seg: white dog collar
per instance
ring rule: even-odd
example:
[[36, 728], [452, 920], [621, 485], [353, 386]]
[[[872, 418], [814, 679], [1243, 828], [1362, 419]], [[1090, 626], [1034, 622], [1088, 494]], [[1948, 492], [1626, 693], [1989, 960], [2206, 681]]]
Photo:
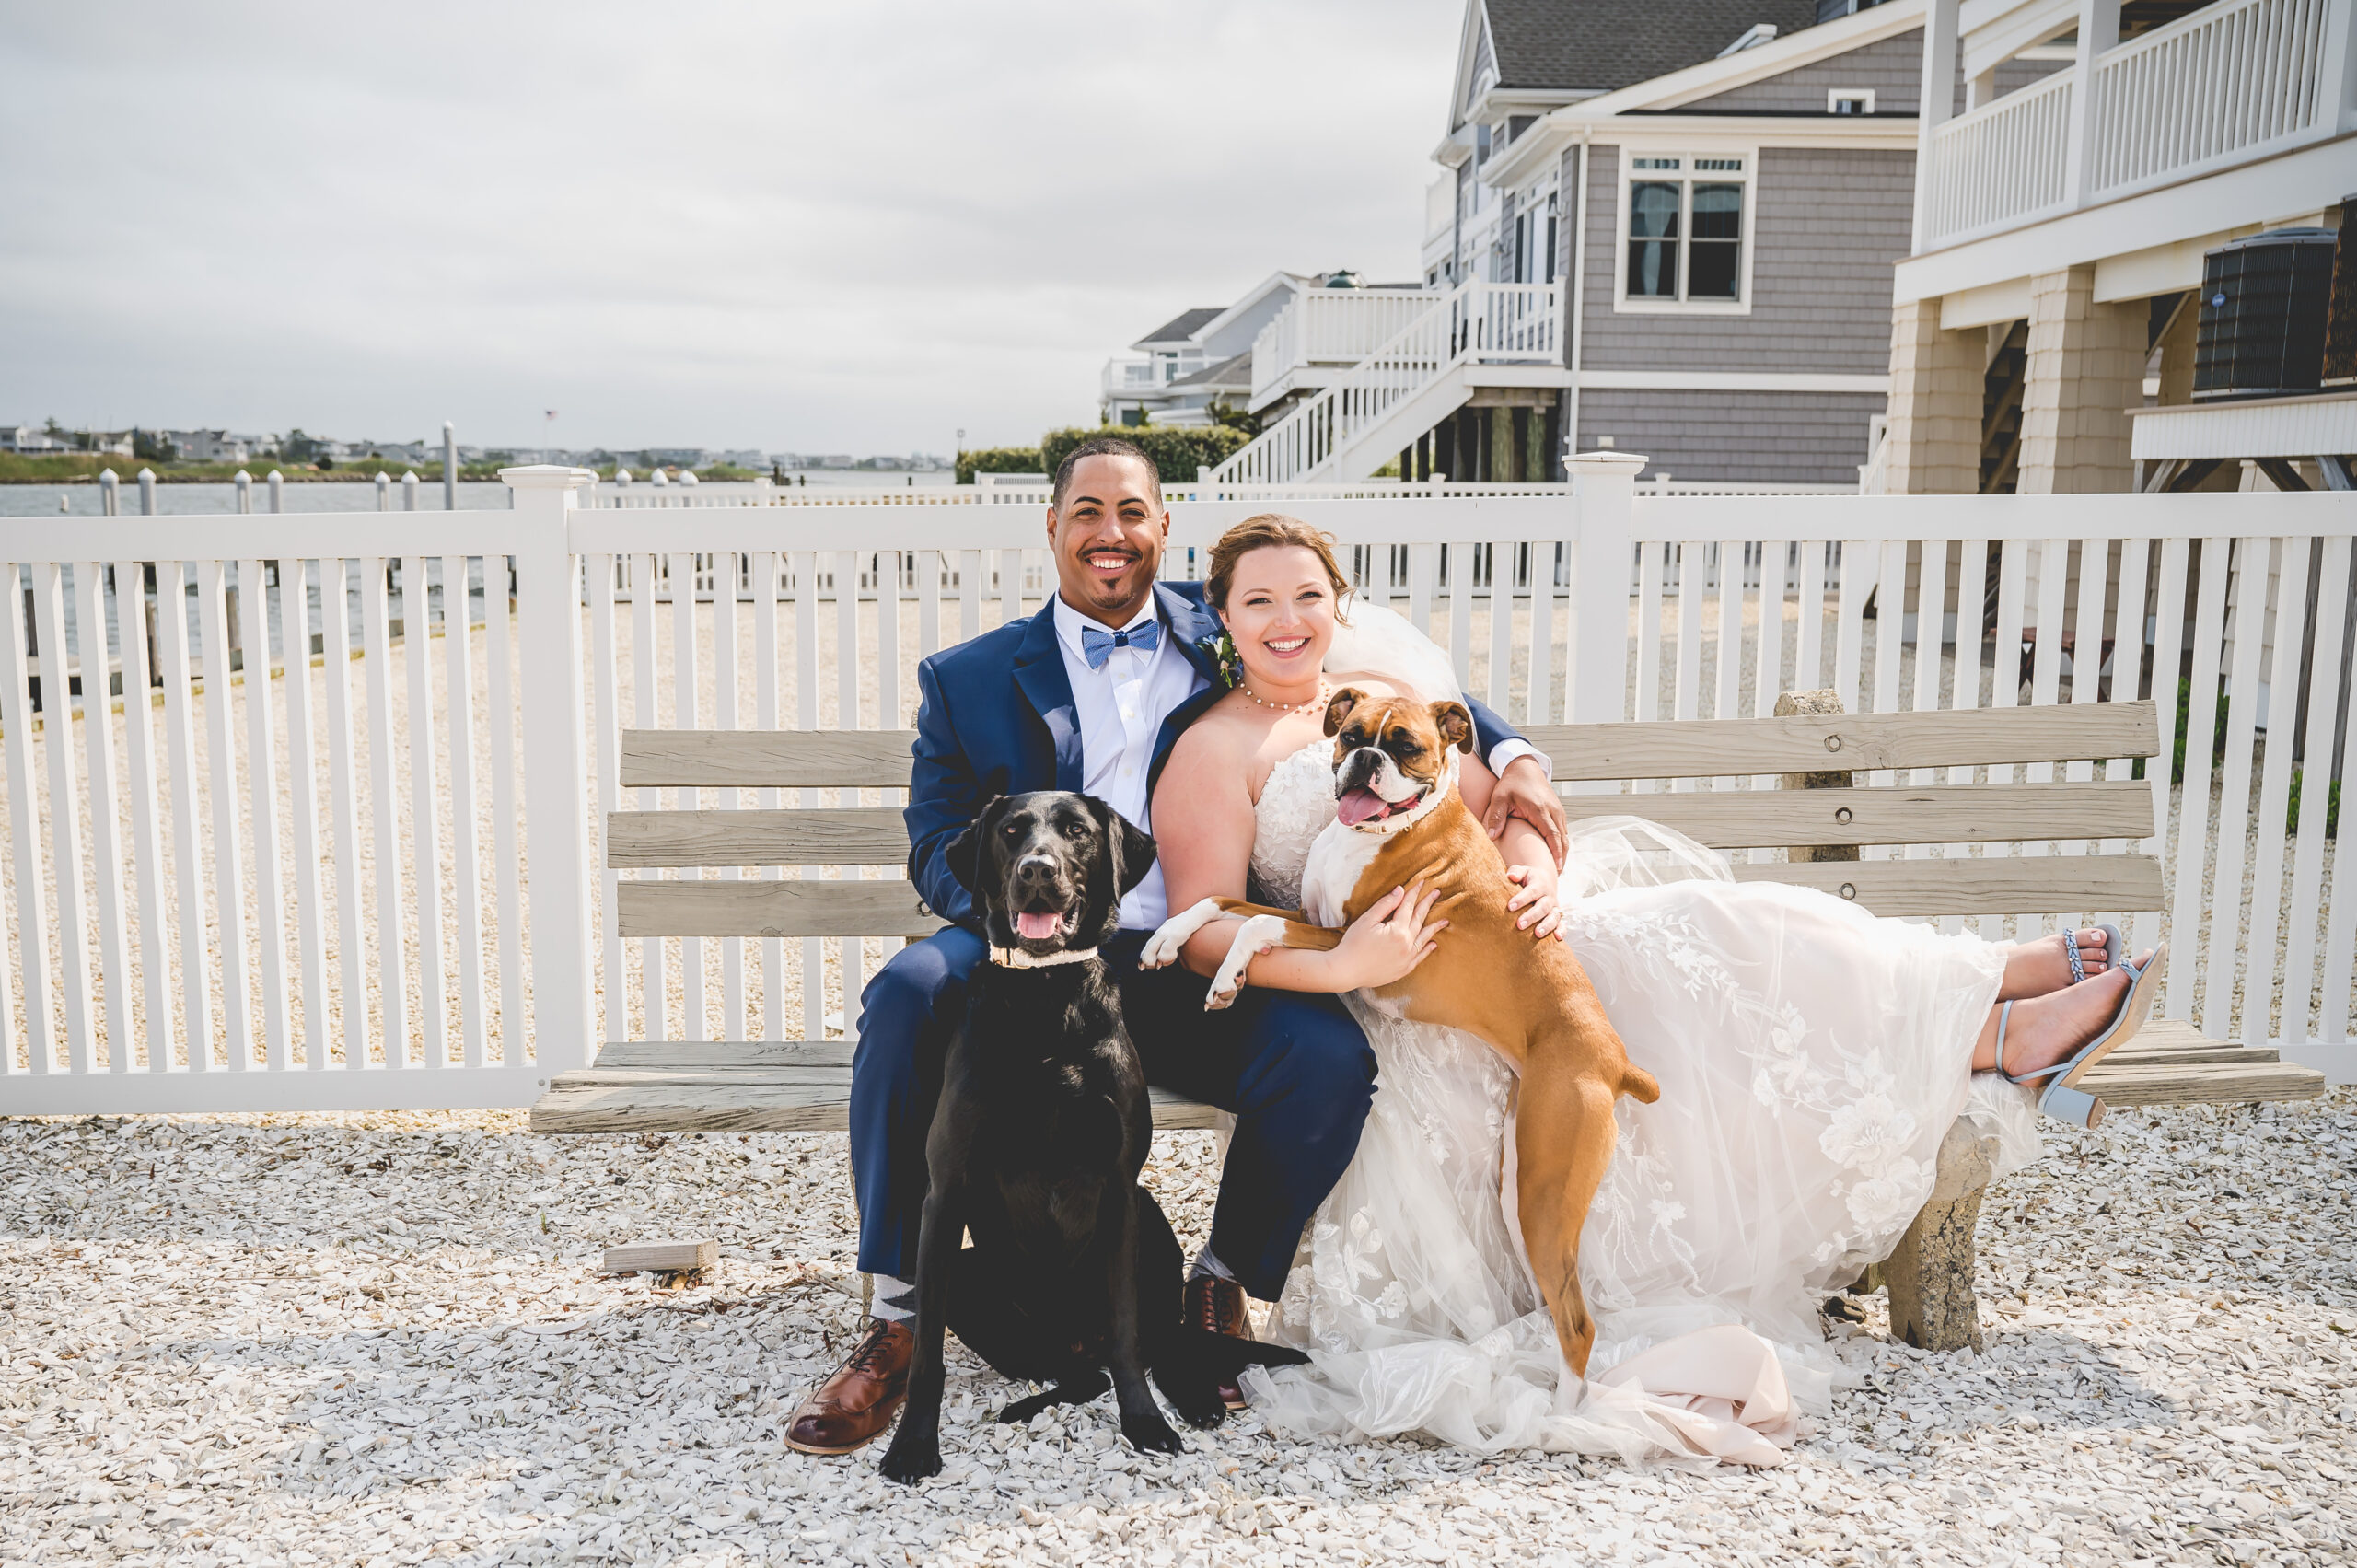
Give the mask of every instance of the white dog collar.
[[1093, 960], [1098, 957], [1098, 949], [1093, 947], [1086, 949], [1069, 949], [1043, 956], [1034, 957], [1018, 948], [992, 946], [989, 949], [990, 961], [1001, 966], [1016, 969], [1039, 969]]

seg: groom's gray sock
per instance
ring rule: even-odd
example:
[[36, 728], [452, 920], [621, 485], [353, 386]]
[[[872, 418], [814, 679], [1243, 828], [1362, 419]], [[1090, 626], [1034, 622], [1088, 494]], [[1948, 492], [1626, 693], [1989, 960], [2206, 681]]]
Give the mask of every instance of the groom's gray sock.
[[869, 1308], [872, 1317], [888, 1321], [913, 1321], [914, 1314], [911, 1307], [896, 1305], [900, 1300], [910, 1295], [911, 1288], [908, 1283], [895, 1277], [878, 1273], [872, 1276], [872, 1289]]
[[1189, 1282], [1208, 1276], [1237, 1283], [1237, 1278], [1206, 1244], [1199, 1252], [1190, 1272]]

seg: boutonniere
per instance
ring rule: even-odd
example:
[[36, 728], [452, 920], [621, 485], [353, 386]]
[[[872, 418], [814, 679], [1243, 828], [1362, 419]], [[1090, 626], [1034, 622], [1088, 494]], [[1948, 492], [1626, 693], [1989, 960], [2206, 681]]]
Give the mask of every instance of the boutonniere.
[[1200, 639], [1195, 645], [1215, 668], [1220, 684], [1225, 690], [1232, 690], [1239, 683], [1242, 672], [1240, 657], [1229, 635], [1224, 631]]

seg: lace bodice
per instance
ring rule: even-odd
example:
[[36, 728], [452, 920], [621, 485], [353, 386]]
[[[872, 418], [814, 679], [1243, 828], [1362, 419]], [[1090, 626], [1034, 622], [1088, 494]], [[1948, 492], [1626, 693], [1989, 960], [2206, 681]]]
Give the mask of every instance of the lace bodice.
[[1320, 739], [1281, 760], [1270, 772], [1256, 805], [1255, 835], [1249, 868], [1258, 895], [1267, 902], [1288, 909], [1300, 909], [1304, 871], [1311, 847], [1323, 830], [1335, 819], [1330, 743]]

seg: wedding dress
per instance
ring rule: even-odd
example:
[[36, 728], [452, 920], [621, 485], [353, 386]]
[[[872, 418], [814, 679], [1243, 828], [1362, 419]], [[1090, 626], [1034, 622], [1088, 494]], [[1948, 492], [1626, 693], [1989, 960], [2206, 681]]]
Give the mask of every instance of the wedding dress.
[[[1618, 1147], [1583, 1232], [1580, 1272], [1599, 1334], [1585, 1386], [1565, 1370], [1511, 1214], [1513, 1074], [1478, 1037], [1387, 1016], [1356, 994], [1345, 997], [1377, 1055], [1378, 1085], [1356, 1156], [1311, 1224], [1264, 1336], [1310, 1352], [1309, 1367], [1248, 1370], [1244, 1388], [1272, 1430], [1350, 1437], [1416, 1433], [1484, 1453], [1518, 1448], [1774, 1463], [1805, 1415], [1828, 1407], [1833, 1366], [1816, 1318], [1823, 1295], [1887, 1253], [1930, 1192], [1941, 1137], [1967, 1107], [2001, 1137], [2001, 1169], [2037, 1157], [2035, 1115], [2022, 1091], [1968, 1069], [1968, 1053], [2003, 977], [2002, 947], [1885, 919], [1817, 891], [1733, 879], [1724, 857], [1658, 825], [1624, 816], [1575, 824], [1561, 891], [1565, 933], [1634, 1061], [1661, 1083], [1659, 1103], [1618, 1102]], [[1257, 802], [1253, 897], [1296, 908], [1309, 845], [1334, 816], [1329, 745], [1321, 741], [1279, 762]]]

